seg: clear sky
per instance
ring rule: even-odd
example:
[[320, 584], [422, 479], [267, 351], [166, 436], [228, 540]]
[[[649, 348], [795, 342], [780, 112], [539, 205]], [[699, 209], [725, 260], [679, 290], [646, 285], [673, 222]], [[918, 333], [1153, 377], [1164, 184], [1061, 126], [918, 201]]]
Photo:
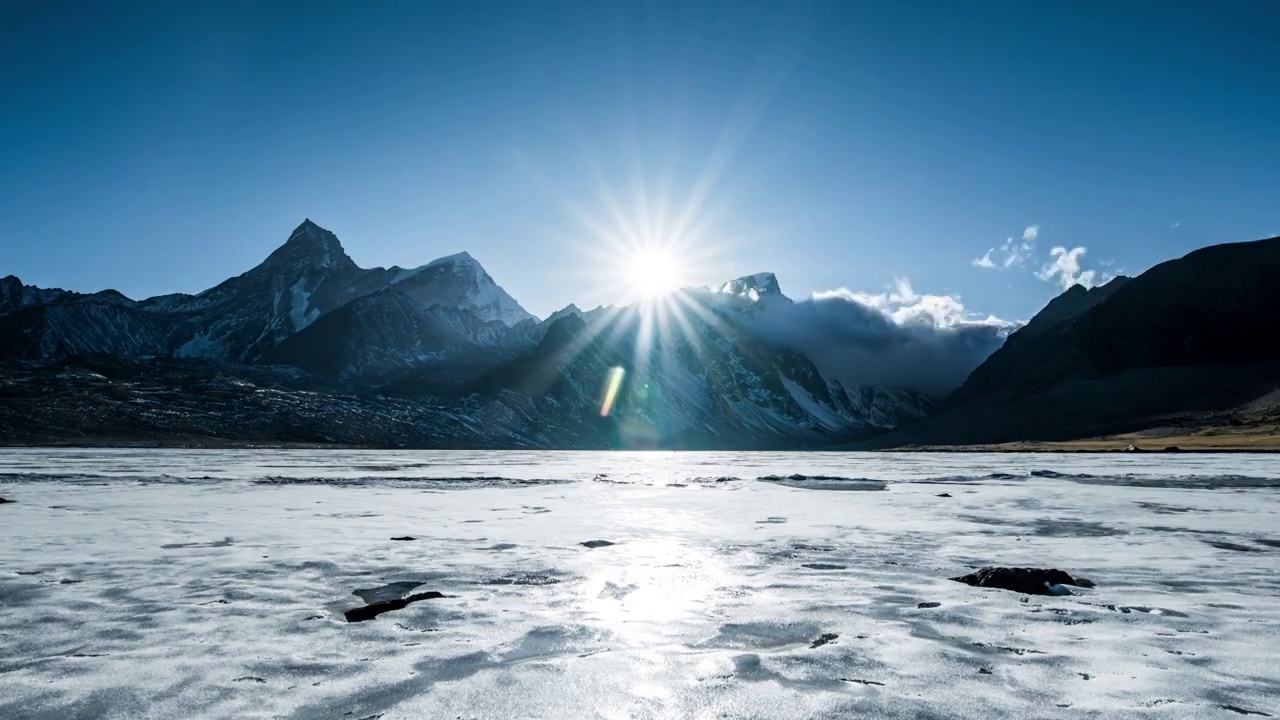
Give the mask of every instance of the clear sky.
[[1061, 288], [1061, 275], [1039, 279], [1055, 245], [1097, 280], [1119, 268], [1132, 273], [1205, 244], [1280, 235], [1280, 2], [1197, 2], [860, 2], [806, 3], [510, 2], [119, 2], [0, 2], [0, 271], [36, 284], [88, 291], [113, 287], [133, 297], [204, 289], [259, 262], [306, 216], [337, 233], [358, 264], [414, 266], [461, 250], [469, 250], [512, 295], [539, 316], [573, 301], [585, 307], [624, 299], [597, 271], [615, 236], [627, 226], [681, 234], [699, 285], [768, 269], [792, 297], [840, 287], [875, 293], [906, 277], [917, 291], [958, 295], [969, 311], [1025, 320]]

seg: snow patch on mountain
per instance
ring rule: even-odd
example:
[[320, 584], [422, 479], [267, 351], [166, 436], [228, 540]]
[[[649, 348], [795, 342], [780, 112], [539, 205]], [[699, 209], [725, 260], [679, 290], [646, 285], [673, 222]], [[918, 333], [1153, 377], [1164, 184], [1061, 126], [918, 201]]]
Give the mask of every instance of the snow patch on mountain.
[[838, 430], [848, 428], [848, 420], [840, 416], [838, 412], [819, 402], [804, 388], [800, 384], [789, 378], [781, 377], [782, 385], [801, 409], [827, 430]]
[[178, 347], [175, 351], [175, 357], [186, 359], [218, 357], [225, 355], [225, 348], [222, 343], [202, 333], [194, 336]]
[[304, 289], [307, 280], [305, 276], [299, 278], [291, 289], [291, 306], [290, 315], [295, 333], [303, 329], [320, 317], [321, 312], [319, 308], [308, 309], [311, 293]]
[[498, 321], [511, 328], [527, 320], [537, 321], [536, 317], [527, 311], [492, 279], [480, 263], [465, 251], [437, 259], [421, 267], [397, 283], [405, 287], [405, 292], [426, 307], [439, 306], [447, 308], [470, 310], [486, 322]]

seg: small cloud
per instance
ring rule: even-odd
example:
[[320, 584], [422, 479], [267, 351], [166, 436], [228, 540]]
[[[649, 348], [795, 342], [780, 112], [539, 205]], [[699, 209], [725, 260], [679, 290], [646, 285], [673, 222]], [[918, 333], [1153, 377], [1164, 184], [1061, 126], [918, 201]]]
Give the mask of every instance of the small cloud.
[[1022, 266], [1032, 257], [1034, 250], [1034, 244], [1038, 236], [1039, 225], [1031, 225], [1024, 229], [1021, 240], [1010, 237], [1000, 246], [991, 248], [981, 257], [970, 261], [973, 266], [981, 269], [992, 270], [1006, 270]]
[[1170, 226], [1170, 228], [1176, 228], [1180, 226], [1182, 222], [1178, 221], [1174, 221]]
[[1080, 261], [1087, 251], [1085, 247], [1079, 246], [1069, 250], [1061, 246], [1051, 248], [1050, 255], [1051, 260], [1041, 268], [1037, 275], [1039, 279], [1049, 282], [1056, 282], [1065, 290], [1077, 284], [1087, 289], [1093, 287], [1096, 274], [1094, 270], [1083, 270]]
[[997, 266], [990, 256], [995, 249], [990, 249], [982, 257], [974, 259], [971, 262], [973, 266], [983, 269], [995, 269]]

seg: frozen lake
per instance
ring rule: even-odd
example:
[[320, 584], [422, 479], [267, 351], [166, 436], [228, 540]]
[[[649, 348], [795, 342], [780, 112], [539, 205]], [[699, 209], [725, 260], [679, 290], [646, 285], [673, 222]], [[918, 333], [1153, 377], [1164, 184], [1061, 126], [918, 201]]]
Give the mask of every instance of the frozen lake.
[[[1280, 457], [1242, 455], [1083, 455], [67, 450], [0, 450], [0, 539], [0, 718], [428, 718], [1229, 717], [1280, 713]], [[1098, 583], [1069, 597], [1029, 596], [948, 581], [985, 565], [1056, 567]], [[345, 610], [430, 590], [442, 593], [360, 623], [346, 622]]]

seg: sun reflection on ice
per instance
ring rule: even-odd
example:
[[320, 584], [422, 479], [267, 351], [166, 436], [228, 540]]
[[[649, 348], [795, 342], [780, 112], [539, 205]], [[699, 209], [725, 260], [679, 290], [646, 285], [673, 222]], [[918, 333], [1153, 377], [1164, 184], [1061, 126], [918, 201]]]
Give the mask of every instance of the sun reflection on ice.
[[596, 563], [583, 586], [583, 606], [592, 618], [605, 626], [609, 633], [634, 647], [658, 648], [666, 643], [678, 640], [683, 621], [696, 621], [702, 608], [712, 606], [717, 591], [728, 578], [720, 561], [715, 555], [671, 537], [654, 537], [614, 545], [608, 552], [592, 555]]

